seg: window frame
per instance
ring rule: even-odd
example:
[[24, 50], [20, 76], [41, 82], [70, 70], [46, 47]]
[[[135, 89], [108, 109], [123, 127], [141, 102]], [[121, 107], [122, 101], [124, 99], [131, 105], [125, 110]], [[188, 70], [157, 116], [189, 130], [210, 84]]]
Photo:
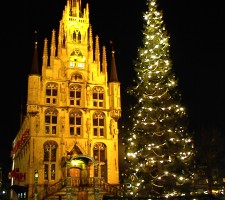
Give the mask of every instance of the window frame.
[[104, 178], [107, 182], [107, 168], [106, 170], [107, 166], [107, 147], [104, 143], [98, 142], [99, 143], [95, 143], [93, 147], [93, 157], [98, 163], [97, 169], [94, 170], [94, 175], [95, 177]]
[[46, 104], [55, 104], [53, 105], [57, 104], [58, 94], [58, 84], [56, 83], [48, 82], [50, 83], [46, 83], [45, 94], [45, 98]]
[[[69, 86], [69, 102], [70, 106], [81, 106], [82, 100], [82, 89], [81, 85], [77, 84], [73, 84]], [[72, 94], [74, 95], [71, 95]]]
[[103, 108], [104, 106], [104, 100], [105, 96], [104, 93], [104, 89], [103, 87], [99, 87], [97, 86], [93, 88], [92, 93], [93, 107], [98, 108]]
[[[82, 117], [82, 112], [79, 110], [72, 110], [71, 112], [70, 110], [69, 117], [69, 130], [70, 136], [82, 136], [82, 123], [83, 125], [82, 120], [83, 122]], [[73, 120], [73, 124], [72, 122]], [[81, 123], [78, 123], [79, 122]]]
[[44, 173], [43, 177], [45, 181], [48, 180], [48, 182], [50, 177], [50, 180], [56, 180], [56, 172], [57, 154], [58, 145], [55, 141], [49, 140], [51, 141], [46, 141], [43, 145], [43, 155], [44, 169]]
[[45, 112], [45, 116], [44, 121], [45, 119], [44, 123], [45, 121], [45, 134], [52, 135], [56, 135], [57, 133], [57, 127], [58, 115], [58, 111], [55, 109], [49, 108], [51, 109], [47, 109]]
[[93, 137], [105, 137], [106, 133], [105, 135], [105, 116], [104, 112], [95, 112], [93, 115], [93, 121], [92, 119], [93, 125]]

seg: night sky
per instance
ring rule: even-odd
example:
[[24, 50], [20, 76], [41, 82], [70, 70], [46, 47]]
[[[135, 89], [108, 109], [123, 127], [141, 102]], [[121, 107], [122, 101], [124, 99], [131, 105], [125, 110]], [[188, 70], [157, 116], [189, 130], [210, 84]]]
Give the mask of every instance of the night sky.
[[[159, 8], [163, 11], [164, 21], [170, 38], [171, 50], [171, 58], [182, 96], [182, 103], [187, 109], [190, 120], [190, 125], [192, 129], [198, 128], [202, 126], [218, 126], [223, 128], [225, 107], [225, 65], [224, 61], [225, 55], [225, 15], [224, 8], [222, 4], [223, 1], [215, 0], [211, 2], [203, 0], [158, 0]], [[0, 34], [1, 46], [1, 97], [2, 113], [0, 129], [0, 165], [7, 169], [11, 160], [10, 155], [12, 141], [19, 129], [21, 104], [26, 105], [27, 79], [31, 67], [34, 45], [34, 31], [38, 30], [39, 53], [40, 61], [42, 56], [42, 46], [45, 38], [51, 40], [52, 29], [58, 29], [63, 9], [66, 4], [66, 0], [23, 0], [15, 2], [9, 1], [3, 3], [1, 7], [1, 29]], [[142, 31], [142, 12], [145, 11], [145, 0], [116, 0], [112, 1], [100, 0], [84, 0], [83, 5], [89, 2], [90, 14], [90, 20], [93, 30], [93, 35], [99, 35], [100, 39], [100, 46], [105, 45], [108, 51], [110, 49], [110, 41], [113, 41], [116, 54], [116, 63], [118, 72], [118, 76], [121, 83], [122, 103], [122, 115], [126, 116], [125, 112], [128, 105], [129, 99], [125, 91], [127, 87], [131, 84], [134, 76], [134, 66], [133, 62], [137, 54], [137, 48], [141, 45]]]

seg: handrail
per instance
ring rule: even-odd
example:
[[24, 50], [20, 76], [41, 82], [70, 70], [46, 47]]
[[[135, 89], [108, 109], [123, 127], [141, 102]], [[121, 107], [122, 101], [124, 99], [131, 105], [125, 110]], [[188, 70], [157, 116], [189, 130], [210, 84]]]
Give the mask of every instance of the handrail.
[[60, 181], [54, 184], [50, 185], [46, 188], [38, 193], [38, 199], [41, 200], [42, 200], [51, 195], [62, 189], [64, 186], [65, 188], [66, 183], [66, 179], [62, 180], [60, 180]]
[[50, 185], [46, 188], [38, 193], [38, 198], [39, 200], [43, 200], [48, 197], [54, 194], [59, 191], [63, 188], [67, 186], [68, 187], [72, 187], [83, 188], [92, 187], [96, 189], [98, 188], [100, 189], [101, 188], [107, 192], [109, 194], [120, 197], [123, 197], [125, 193], [119, 186], [113, 185], [110, 184], [106, 182], [101, 178], [93, 178], [95, 177], [85, 178], [68, 177], [52, 185]]
[[100, 184], [99, 185], [99, 186], [111, 194], [115, 196], [122, 197], [126, 194], [125, 193], [121, 188], [117, 188], [120, 186], [118, 184], [118, 187], [117, 187], [108, 183], [101, 179], [99, 179]]

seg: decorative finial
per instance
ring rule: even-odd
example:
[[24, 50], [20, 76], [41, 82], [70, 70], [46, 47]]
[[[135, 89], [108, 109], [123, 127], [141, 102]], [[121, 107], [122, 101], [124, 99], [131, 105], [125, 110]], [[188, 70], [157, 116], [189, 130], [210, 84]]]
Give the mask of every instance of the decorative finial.
[[34, 31], [35, 37], [35, 44], [39, 43], [38, 42], [37, 37], [37, 30]]
[[112, 53], [115, 53], [114, 48], [113, 41], [110, 40], [110, 44], [112, 48]]

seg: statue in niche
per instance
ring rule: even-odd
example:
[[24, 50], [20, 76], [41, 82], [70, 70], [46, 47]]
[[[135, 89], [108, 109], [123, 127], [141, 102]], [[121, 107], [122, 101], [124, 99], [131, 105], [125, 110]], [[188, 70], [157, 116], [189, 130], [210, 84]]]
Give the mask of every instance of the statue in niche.
[[65, 126], [65, 117], [61, 117], [61, 131], [64, 132]]
[[86, 122], [86, 125], [87, 133], [90, 133], [91, 127], [91, 122], [89, 118], [88, 118]]
[[113, 135], [115, 134], [115, 121], [116, 120], [112, 119], [110, 121], [110, 134]]
[[91, 97], [91, 88], [88, 86], [86, 90], [87, 98], [86, 96], [87, 100], [87, 105], [89, 106], [90, 105]]
[[36, 116], [36, 133], [38, 133], [40, 129], [40, 116]]
[[61, 98], [62, 102], [66, 102], [66, 95], [65, 86], [63, 82], [61, 85]]

